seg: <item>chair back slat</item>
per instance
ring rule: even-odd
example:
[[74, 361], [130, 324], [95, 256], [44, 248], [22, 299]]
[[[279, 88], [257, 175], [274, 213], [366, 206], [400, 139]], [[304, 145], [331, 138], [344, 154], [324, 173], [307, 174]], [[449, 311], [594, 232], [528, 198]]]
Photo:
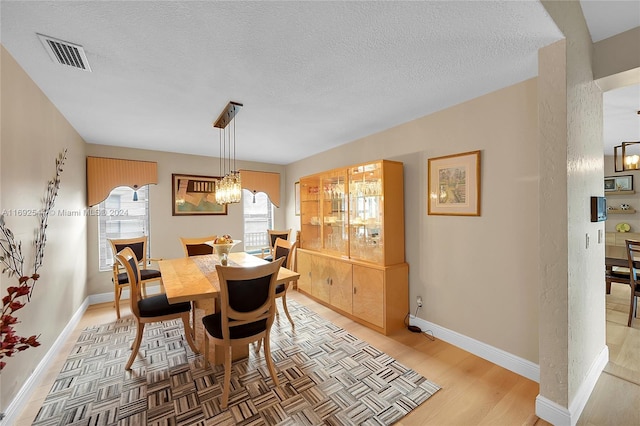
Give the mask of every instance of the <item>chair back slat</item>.
[[294, 267], [295, 255], [295, 250], [297, 246], [297, 241], [290, 241], [281, 239], [277, 239], [275, 243], [274, 250], [274, 254], [273, 258], [276, 259], [283, 258], [282, 266], [288, 269], [292, 269], [292, 271]]
[[139, 262], [134, 252], [130, 247], [126, 247], [116, 254], [116, 260], [126, 272], [130, 287], [130, 305], [132, 313], [137, 317], [140, 315], [138, 303], [142, 297], [141, 292]]

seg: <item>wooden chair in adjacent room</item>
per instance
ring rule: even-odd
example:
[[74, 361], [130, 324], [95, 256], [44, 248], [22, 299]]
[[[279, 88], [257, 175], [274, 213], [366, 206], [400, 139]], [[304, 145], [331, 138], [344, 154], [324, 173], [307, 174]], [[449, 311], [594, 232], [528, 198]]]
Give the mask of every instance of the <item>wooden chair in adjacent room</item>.
[[[269, 248], [263, 248], [262, 258], [269, 261], [273, 260], [273, 253], [274, 249], [275, 241], [279, 238], [286, 240], [290, 239], [291, 228], [287, 230], [267, 230], [268, 236], [268, 240]], [[268, 251], [268, 255], [266, 252], [264, 251]]]
[[640, 273], [640, 241], [629, 240], [625, 240], [627, 251], [629, 265], [630, 277], [629, 283], [631, 288], [630, 297], [630, 304], [628, 322], [628, 327], [631, 327], [634, 316], [637, 317], [637, 297], [640, 296], [640, 277], [638, 276]]
[[[297, 245], [297, 241], [290, 241], [279, 238], [275, 241], [274, 250], [274, 258], [277, 259], [283, 258], [282, 266], [288, 269], [295, 271], [295, 257]], [[286, 298], [287, 291], [291, 283], [290, 281], [276, 286], [276, 292], [275, 297], [282, 299], [283, 308], [288, 319], [293, 328], [295, 325], [288, 310]]]
[[226, 409], [229, 401], [231, 376], [232, 346], [243, 346], [253, 342], [264, 342], [264, 353], [268, 369], [275, 386], [279, 384], [273, 361], [271, 357], [270, 342], [270, 332], [275, 316], [275, 299], [276, 281], [282, 260], [276, 260], [267, 264], [250, 267], [235, 267], [216, 265], [217, 272], [220, 284], [220, 312], [205, 316], [202, 320], [205, 330], [204, 341], [205, 350], [204, 359], [207, 364], [209, 357], [209, 338], [219, 348], [224, 351], [224, 380], [221, 401], [221, 409]]
[[217, 237], [217, 235], [212, 235], [210, 236], [195, 238], [188, 238], [180, 237], [183, 249], [186, 257], [201, 255], [207, 255], [213, 253], [213, 246], [205, 243], [209, 241], [214, 241]]
[[161, 272], [157, 269], [152, 269], [148, 267], [150, 262], [156, 262], [161, 259], [147, 258], [148, 249], [147, 251], [148, 238], [146, 235], [141, 237], [126, 239], [108, 239], [111, 246], [114, 258], [113, 268], [112, 266], [113, 275], [112, 280], [114, 284], [114, 294], [116, 311], [118, 320], [120, 317], [120, 300], [123, 289], [129, 286], [129, 282], [126, 273], [116, 260], [116, 255], [125, 248], [130, 247], [139, 261], [140, 271], [140, 280], [142, 287], [142, 292], [146, 297], [146, 283], [154, 281], [159, 281], [162, 290], [162, 285]]
[[160, 294], [147, 297], [143, 297], [141, 290], [142, 285], [141, 276], [141, 271], [138, 260], [132, 248], [126, 247], [116, 255], [117, 262], [126, 272], [130, 286], [130, 306], [137, 323], [136, 337], [132, 348], [132, 352], [126, 364], [125, 369], [129, 370], [135, 359], [138, 353], [144, 333], [144, 326], [148, 323], [177, 319], [181, 319], [183, 323], [185, 337], [191, 349], [194, 353], [198, 353], [193, 337], [193, 333], [189, 323], [189, 314], [191, 310], [191, 304], [188, 302], [170, 304], [165, 294]]

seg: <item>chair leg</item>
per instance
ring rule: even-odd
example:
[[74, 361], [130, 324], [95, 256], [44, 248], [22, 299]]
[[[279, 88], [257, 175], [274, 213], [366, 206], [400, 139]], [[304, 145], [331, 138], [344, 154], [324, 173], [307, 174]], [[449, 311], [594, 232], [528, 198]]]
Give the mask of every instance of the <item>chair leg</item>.
[[296, 326], [295, 325], [292, 319], [288, 310], [286, 298], [286, 289], [282, 297], [282, 302], [285, 313], [288, 319], [291, 324], [292, 328]]
[[188, 343], [191, 349], [195, 354], [199, 354], [199, 350], [197, 348], [193, 339], [193, 333], [191, 328], [189, 324], [189, 313], [185, 313], [182, 317], [182, 320], [184, 329], [184, 333]]
[[138, 322], [137, 327], [136, 338], [133, 347], [132, 352], [127, 363], [125, 367], [126, 370], [130, 370], [130, 368], [135, 359], [138, 354], [141, 342], [144, 332], [144, 323]]
[[122, 290], [120, 286], [116, 285], [115, 288], [115, 297], [114, 304], [116, 309], [117, 319], [121, 318], [120, 310], [120, 306], [119, 302], [121, 297]]
[[260, 352], [260, 350], [262, 342], [263, 339], [259, 339], [256, 344], [255, 354], [256, 352], [256, 354]]
[[230, 346], [224, 348], [224, 366], [225, 370], [224, 375], [223, 391], [221, 403], [221, 408], [226, 409], [228, 405], [228, 401], [230, 392], [230, 387], [231, 365], [231, 355], [232, 347]]
[[264, 340], [264, 349], [266, 362], [273, 381], [275, 386], [279, 386], [279, 381], [277, 375], [271, 355], [270, 346], [270, 334], [268, 330], [266, 334], [263, 340]]
[[203, 366], [205, 369], [210, 366], [209, 359], [209, 338], [207, 333], [205, 329], [203, 342], [204, 346], [204, 355]]
[[635, 311], [636, 304], [635, 301], [635, 294], [632, 287], [631, 292], [631, 297], [629, 311], [628, 323], [628, 327], [631, 327], [632, 321]]

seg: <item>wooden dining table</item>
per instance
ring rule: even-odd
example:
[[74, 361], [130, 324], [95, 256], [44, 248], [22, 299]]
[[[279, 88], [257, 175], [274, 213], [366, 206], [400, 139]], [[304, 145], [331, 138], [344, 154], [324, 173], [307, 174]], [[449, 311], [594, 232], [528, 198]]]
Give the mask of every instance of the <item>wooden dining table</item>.
[[[204, 353], [204, 335], [205, 331], [202, 322], [202, 317], [220, 311], [219, 300], [220, 284], [215, 266], [221, 262], [216, 254], [205, 255], [163, 260], [158, 262], [166, 295], [169, 303], [192, 302], [195, 310], [195, 322], [192, 326], [195, 336], [196, 343], [201, 352]], [[268, 263], [267, 261], [245, 252], [233, 252], [228, 254], [228, 266], [249, 267]], [[281, 267], [277, 277], [278, 284], [294, 281], [300, 277], [298, 273], [285, 268]], [[223, 364], [223, 351], [216, 351], [214, 346], [211, 342], [209, 362], [216, 364]], [[239, 348], [233, 347], [233, 360], [240, 359], [248, 356], [248, 346]]]

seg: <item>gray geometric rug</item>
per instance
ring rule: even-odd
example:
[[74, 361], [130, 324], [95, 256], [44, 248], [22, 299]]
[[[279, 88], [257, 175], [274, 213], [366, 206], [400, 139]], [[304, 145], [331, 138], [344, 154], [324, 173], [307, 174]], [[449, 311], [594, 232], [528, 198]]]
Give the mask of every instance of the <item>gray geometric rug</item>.
[[204, 370], [201, 355], [193, 354], [182, 336], [182, 326], [180, 320], [146, 325], [140, 353], [129, 373], [124, 368], [135, 333], [135, 323], [131, 316], [112, 323], [90, 327], [83, 331], [32, 425], [362, 425], [388, 425], [396, 422], [435, 393], [439, 387], [387, 355], [353, 336], [294, 301], [287, 301], [295, 325], [292, 329], [280, 306], [272, 331], [272, 353], [281, 386], [274, 387], [264, 360], [264, 350], [257, 355], [251, 347], [249, 357], [233, 363], [229, 409], [222, 411], [219, 406], [224, 373], [222, 365]]

